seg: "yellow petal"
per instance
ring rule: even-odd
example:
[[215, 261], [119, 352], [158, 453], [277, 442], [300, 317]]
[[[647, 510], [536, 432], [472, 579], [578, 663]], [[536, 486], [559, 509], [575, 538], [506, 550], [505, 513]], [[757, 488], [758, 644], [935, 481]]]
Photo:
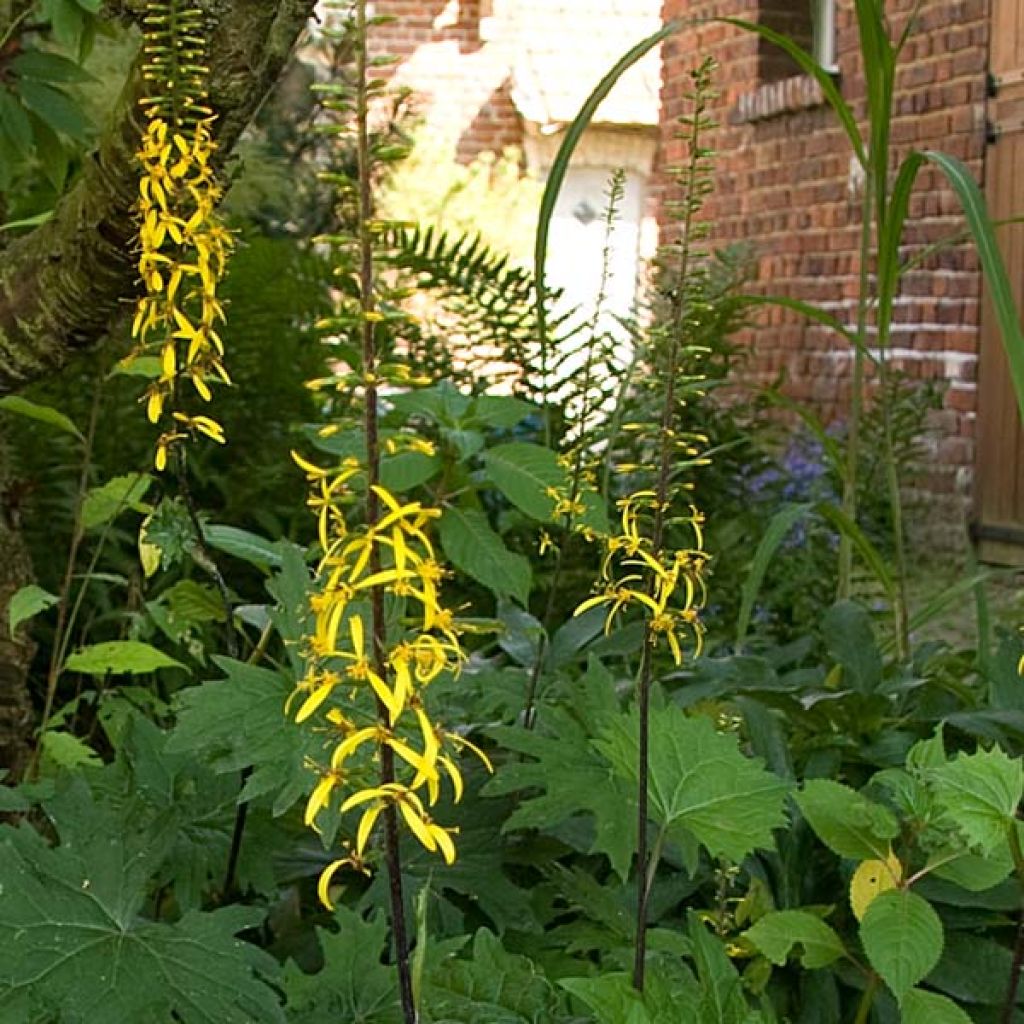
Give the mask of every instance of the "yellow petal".
[[343, 858], [332, 862], [320, 875], [317, 889], [319, 898], [324, 906], [329, 910], [333, 911], [335, 908], [329, 897], [329, 890], [333, 876], [342, 865], [350, 863], [349, 858]]
[[399, 801], [398, 805], [404, 819], [415, 836], [428, 851], [435, 852], [437, 848], [437, 842], [427, 825], [405, 801]]

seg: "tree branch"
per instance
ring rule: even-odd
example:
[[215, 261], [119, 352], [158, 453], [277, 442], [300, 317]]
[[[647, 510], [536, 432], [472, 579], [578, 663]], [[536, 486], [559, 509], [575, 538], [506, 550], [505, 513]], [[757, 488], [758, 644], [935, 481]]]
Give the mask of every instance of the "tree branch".
[[[135, 158], [144, 119], [138, 103], [144, 92], [139, 60], [135, 61], [111, 123], [95, 151], [86, 158], [81, 178], [59, 203], [51, 221], [11, 244], [0, 256], [0, 394], [12, 392], [63, 366], [72, 356], [99, 343], [138, 293], [133, 209], [137, 194], [138, 169]], [[315, 0], [218, 0], [209, 50], [211, 104], [219, 116], [215, 126], [219, 163], [225, 161], [282, 70], [311, 14]], [[130, 12], [131, 2], [120, 5]]]

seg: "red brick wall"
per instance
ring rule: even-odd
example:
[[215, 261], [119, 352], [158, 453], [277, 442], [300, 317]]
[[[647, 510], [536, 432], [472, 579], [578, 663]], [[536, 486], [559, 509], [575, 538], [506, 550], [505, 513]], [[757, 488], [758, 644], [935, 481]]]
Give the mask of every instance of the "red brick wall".
[[[437, 100], [443, 104], [443, 129], [453, 128], [458, 136], [457, 149], [459, 159], [468, 161], [485, 151], [501, 152], [505, 147], [523, 145], [523, 125], [509, 95], [507, 53], [500, 40], [492, 42], [481, 37], [482, 0], [463, 0], [451, 6], [444, 0], [375, 0], [374, 14], [393, 17], [393, 22], [371, 28], [370, 49], [373, 56], [385, 54], [399, 58], [396, 67], [379, 69], [382, 76], [392, 73], [414, 90], [414, 104], [425, 116]], [[447, 24], [444, 13], [457, 7], [457, 21]]]
[[[661, 169], [679, 162], [683, 152], [673, 128], [682, 110], [687, 71], [709, 52], [720, 61], [718, 121], [712, 144], [718, 152], [715, 192], [707, 208], [715, 245], [746, 240], [756, 244], [762, 286], [771, 292], [817, 303], [848, 323], [854, 323], [858, 288], [861, 187], [852, 169], [850, 149], [829, 108], [819, 103], [807, 79], [776, 84], [757, 92], [761, 49], [756, 36], [716, 23], [682, 31], [665, 44]], [[960, 245], [933, 256], [907, 277], [896, 308], [892, 344], [896, 362], [916, 377], [949, 381], [944, 407], [933, 423], [936, 434], [925, 487], [934, 495], [965, 493], [973, 466], [980, 283], [977, 258], [970, 245]], [[980, 182], [984, 170], [988, 0], [931, 0], [902, 57], [891, 133], [898, 157], [915, 148], [938, 148], [965, 161]], [[772, 309], [746, 338], [753, 352], [751, 377], [765, 384], [784, 371], [789, 395], [814, 406], [829, 420], [844, 418], [849, 401], [849, 348], [826, 329], [808, 325], [787, 312]], [[925, 170], [911, 199], [911, 221], [903, 239], [908, 255], [963, 228], [955, 198], [935, 171]], [[864, 118], [865, 100], [851, 0], [840, 0], [837, 18], [841, 92], [860, 118]], [[777, 0], [665, 0], [665, 18], [731, 14], [754, 21]], [[898, 32], [914, 0], [887, 0], [885, 6]], [[662, 200], [671, 195], [672, 187], [663, 169], [656, 187]]]

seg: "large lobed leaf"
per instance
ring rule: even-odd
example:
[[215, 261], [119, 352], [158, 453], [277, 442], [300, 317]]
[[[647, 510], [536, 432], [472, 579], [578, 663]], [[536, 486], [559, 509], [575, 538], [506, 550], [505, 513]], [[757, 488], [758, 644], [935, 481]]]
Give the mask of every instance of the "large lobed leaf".
[[[790, 786], [783, 780], [765, 769], [761, 761], [743, 756], [736, 736], [719, 733], [706, 717], [689, 717], [675, 705], [652, 710], [650, 724], [649, 792], [653, 817], [668, 828], [683, 827], [714, 855], [739, 862], [756, 849], [773, 847], [772, 830], [785, 825], [784, 802]], [[597, 745], [622, 778], [636, 784], [637, 774], [639, 724], [636, 713], [611, 721]]]
[[113, 828], [100, 808], [90, 807], [86, 785], [80, 779], [49, 808], [62, 844], [52, 848], [30, 827], [0, 829], [0, 1007], [0, 1018], [11, 1024], [55, 1016], [79, 1024], [136, 1024], [144, 1020], [179, 1020], [184, 1024], [281, 1024], [283, 1017], [275, 994], [259, 977], [276, 975], [276, 963], [260, 951], [234, 937], [240, 931], [260, 922], [262, 911], [236, 906], [207, 913], [188, 912], [173, 925], [145, 919], [140, 914], [152, 874], [166, 854], [171, 831], [154, 821], [146, 831]]
[[216, 658], [217, 665], [226, 673], [226, 678], [181, 690], [177, 696], [178, 721], [166, 748], [171, 754], [187, 753], [204, 758], [217, 772], [235, 772], [248, 767], [254, 769], [243, 794], [247, 799], [268, 794], [273, 794], [275, 815], [285, 812], [310, 788], [312, 777], [305, 765], [305, 758], [315, 752], [315, 739], [308, 730], [301, 729], [284, 715], [284, 705], [293, 688], [291, 682], [281, 673], [225, 658]]

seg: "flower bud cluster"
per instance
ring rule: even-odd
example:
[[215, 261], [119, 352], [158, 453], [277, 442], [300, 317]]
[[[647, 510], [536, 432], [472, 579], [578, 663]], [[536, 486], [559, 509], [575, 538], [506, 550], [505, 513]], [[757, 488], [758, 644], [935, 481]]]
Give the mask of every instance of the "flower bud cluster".
[[200, 433], [221, 445], [225, 443], [223, 427], [209, 416], [187, 412], [183, 384], [204, 403], [212, 400], [211, 382], [231, 383], [223, 362], [224, 346], [217, 328], [226, 318], [217, 293], [233, 240], [215, 212], [222, 194], [211, 162], [217, 147], [212, 135], [213, 114], [206, 104], [206, 69], [202, 62], [202, 14], [183, 0], [157, 0], [148, 6], [144, 46], [147, 62], [143, 73], [151, 92], [141, 101], [148, 122], [136, 157], [141, 169], [136, 213], [139, 223], [138, 269], [143, 291], [137, 305], [131, 333], [136, 342], [129, 363], [143, 356], [155, 357], [155, 369], [143, 399], [149, 421], [161, 427], [154, 458], [157, 470], [165, 469], [172, 446]]

